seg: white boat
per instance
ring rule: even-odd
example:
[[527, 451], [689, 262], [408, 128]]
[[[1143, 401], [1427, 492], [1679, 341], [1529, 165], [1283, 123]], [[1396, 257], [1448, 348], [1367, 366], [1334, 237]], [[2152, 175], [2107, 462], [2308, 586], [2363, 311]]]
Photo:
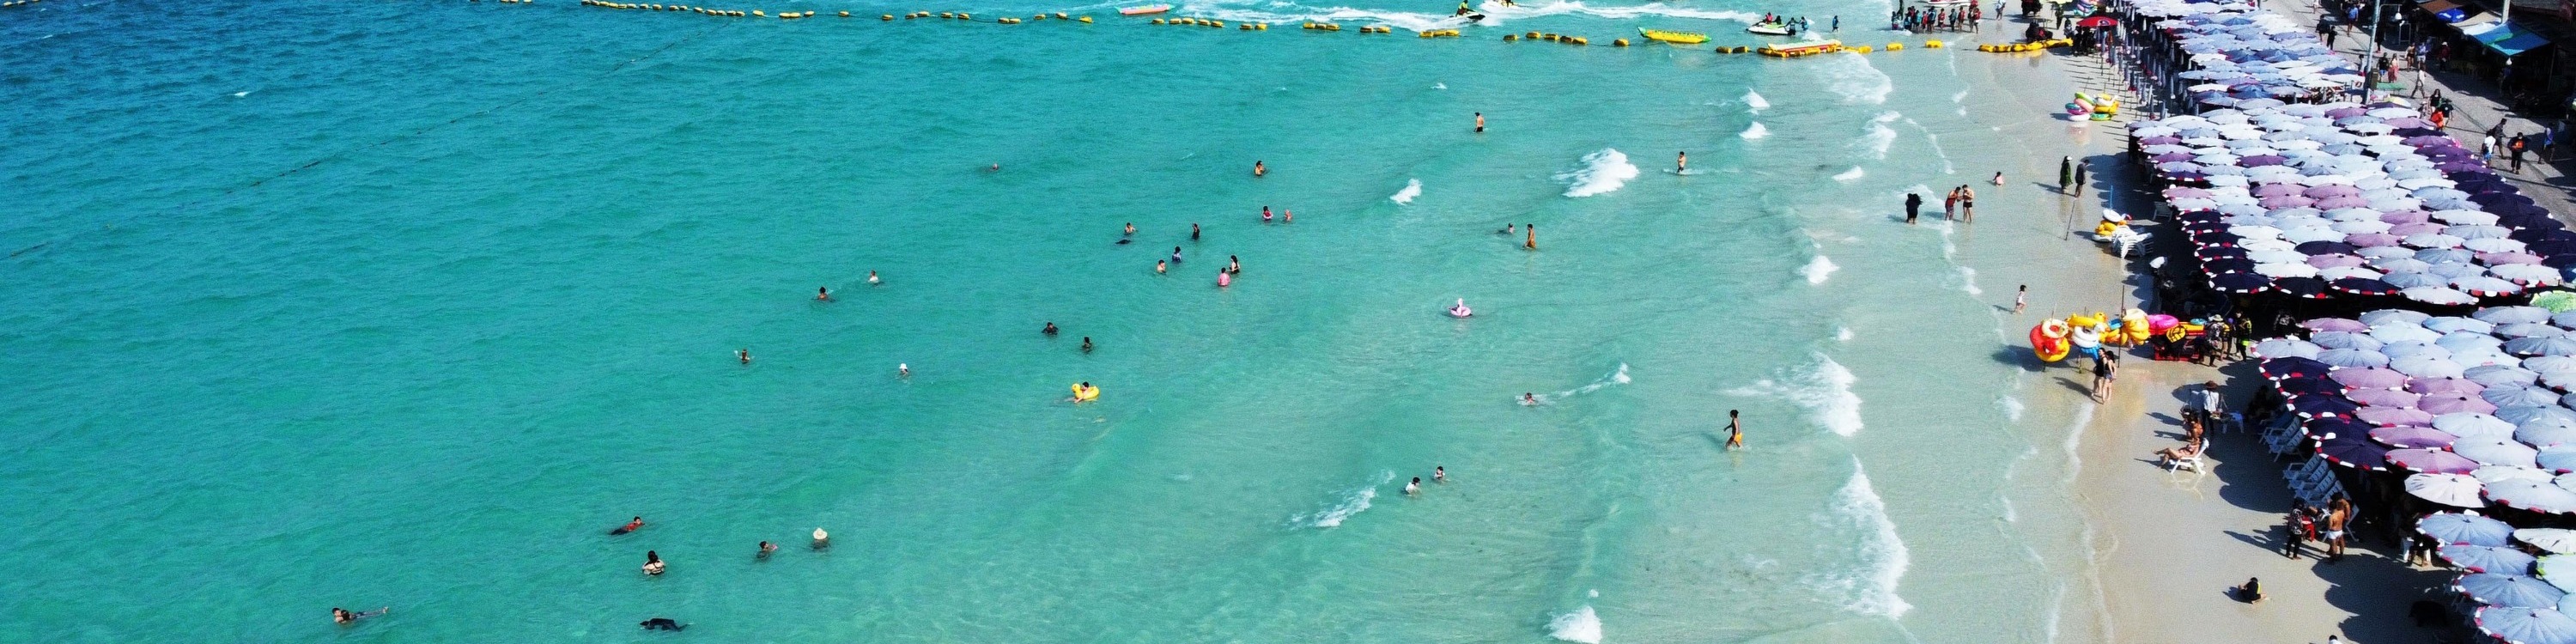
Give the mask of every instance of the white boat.
[[1746, 27], [1746, 32], [1764, 35], [1785, 36], [1794, 35], [1794, 31], [1781, 23], [1775, 22], [1765, 22]]

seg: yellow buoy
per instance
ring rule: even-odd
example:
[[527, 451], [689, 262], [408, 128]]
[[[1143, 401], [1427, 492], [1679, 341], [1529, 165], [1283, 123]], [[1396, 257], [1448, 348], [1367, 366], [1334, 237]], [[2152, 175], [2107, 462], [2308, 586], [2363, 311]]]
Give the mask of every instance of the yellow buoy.
[[1517, 40], [1518, 36], [1514, 34], [1505, 34], [1502, 38], [1503, 41], [1510, 42]]
[[1619, 47], [1628, 47], [1630, 44], [1627, 39], [1622, 38], [1614, 40], [1614, 46]]
[[890, 14], [881, 14], [881, 21], [890, 21], [894, 20], [894, 16]]
[[1583, 37], [1574, 37], [1571, 42], [1577, 45], [1588, 45], [1588, 40]]
[[1162, 19], [1153, 19], [1151, 24], [1156, 24], [1158, 25], [1163, 24], [1166, 22]]
[[750, 15], [756, 16], [760, 16], [765, 17], [766, 15], [763, 10], [752, 10]]
[[1091, 17], [1086, 15], [1079, 18], [1078, 20], [1079, 22], [1088, 24], [1094, 22]]
[[1054, 15], [1055, 18], [1060, 19], [1068, 19], [1068, 15], [1063, 12], [1056, 12]]
[[1925, 44], [1926, 47], [1936, 49], [1943, 48], [1946, 44], [1941, 40], [1934, 39], [1936, 40], [1927, 40]]
[[1901, 43], [1891, 43], [1887, 45], [1886, 50], [1891, 51], [1898, 51], [1904, 49], [1904, 45]]

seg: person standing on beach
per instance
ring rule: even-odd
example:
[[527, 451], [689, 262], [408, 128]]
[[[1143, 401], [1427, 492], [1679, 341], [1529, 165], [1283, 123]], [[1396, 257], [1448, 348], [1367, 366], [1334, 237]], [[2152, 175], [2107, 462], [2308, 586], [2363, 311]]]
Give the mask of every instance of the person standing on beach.
[[2327, 543], [2326, 562], [2332, 563], [2338, 562], [2344, 555], [2346, 544], [2346, 534], [2353, 507], [2345, 496], [2339, 494], [2330, 502], [2325, 519], [2324, 539]]
[[1923, 203], [1922, 197], [1918, 193], [1908, 192], [1904, 203], [1905, 209], [1905, 221], [1910, 225], [1915, 223], [1918, 217], [1919, 210]]
[[2088, 178], [2088, 172], [2089, 168], [2087, 164], [2078, 163], [2075, 167], [2072, 186], [2072, 194], [2077, 197], [2081, 197], [2086, 185]]
[[2091, 389], [2091, 396], [2096, 403], [2106, 403], [2110, 387], [2114, 378], [2114, 368], [2111, 357], [2112, 351], [2106, 347], [2099, 350], [2093, 372], [2093, 383]]
[[2017, 315], [2021, 314], [2025, 311], [2027, 303], [2027, 285], [2021, 285], [2017, 291], [2014, 307], [2012, 312]]

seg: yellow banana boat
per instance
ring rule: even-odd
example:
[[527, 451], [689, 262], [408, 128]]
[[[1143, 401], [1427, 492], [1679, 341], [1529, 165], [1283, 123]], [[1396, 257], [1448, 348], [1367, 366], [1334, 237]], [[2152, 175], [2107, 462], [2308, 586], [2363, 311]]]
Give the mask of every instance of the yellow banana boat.
[[1679, 44], [1701, 44], [1706, 42], [1710, 39], [1705, 34], [1642, 29], [1638, 29], [1642, 36], [1651, 40]]

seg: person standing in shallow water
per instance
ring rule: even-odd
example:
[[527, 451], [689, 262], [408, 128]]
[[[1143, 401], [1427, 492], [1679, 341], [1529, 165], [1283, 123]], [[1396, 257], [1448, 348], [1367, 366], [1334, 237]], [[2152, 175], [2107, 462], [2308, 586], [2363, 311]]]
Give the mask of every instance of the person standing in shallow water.
[[1725, 445], [1725, 449], [1732, 450], [1739, 450], [1745, 447], [1741, 430], [1739, 410], [1729, 410], [1729, 427], [1730, 435]]
[[1686, 173], [1687, 169], [1687, 151], [1680, 151], [1677, 156], [1676, 174]]
[[1962, 222], [1973, 223], [1975, 194], [1973, 187], [1963, 185], [1959, 187]]
[[2071, 194], [2071, 189], [2074, 182], [2074, 165], [2070, 155], [2061, 158], [2060, 177], [2060, 189], [2061, 193]]
[[2073, 175], [2072, 194], [2077, 197], [2081, 197], [2087, 182], [2088, 168], [2087, 164], [2077, 164]]
[[1922, 197], [1917, 193], [1908, 192], [1905, 201], [1905, 221], [1910, 225], [1916, 223], [1923, 201]]
[[1253, 176], [1258, 177], [1266, 176], [1266, 167], [1262, 161], [1257, 160], [1253, 167]]
[[1480, 112], [1475, 112], [1475, 122], [1474, 131], [1481, 134], [1485, 129], [1485, 120]]

